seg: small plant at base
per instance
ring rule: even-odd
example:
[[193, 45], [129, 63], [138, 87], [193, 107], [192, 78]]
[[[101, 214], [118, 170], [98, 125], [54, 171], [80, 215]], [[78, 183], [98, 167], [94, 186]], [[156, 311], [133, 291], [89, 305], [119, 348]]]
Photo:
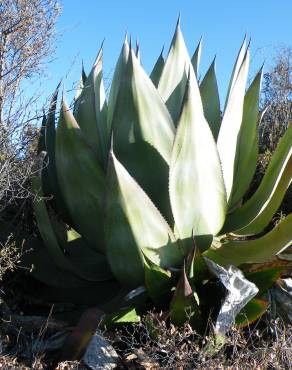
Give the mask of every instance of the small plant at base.
[[13, 271], [17, 268], [21, 258], [21, 254], [17, 245], [15, 244], [13, 235], [11, 234], [8, 238], [6, 242], [4, 244], [0, 244], [0, 281], [2, 280], [4, 275], [9, 271]]

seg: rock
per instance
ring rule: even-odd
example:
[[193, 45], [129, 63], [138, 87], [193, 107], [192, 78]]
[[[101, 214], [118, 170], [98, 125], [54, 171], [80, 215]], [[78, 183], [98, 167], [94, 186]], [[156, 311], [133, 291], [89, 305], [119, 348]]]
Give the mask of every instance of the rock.
[[215, 331], [218, 336], [218, 340], [221, 342], [224, 336], [234, 323], [237, 315], [248, 302], [258, 293], [258, 289], [255, 284], [247, 280], [244, 276], [241, 270], [236, 267], [231, 265], [227, 270], [208, 258], [204, 258], [207, 265], [211, 272], [220, 279], [221, 282], [227, 291], [227, 293], [218, 315], [215, 326]]
[[83, 363], [91, 370], [109, 370], [116, 369], [119, 361], [119, 357], [117, 353], [114, 349], [105, 338], [103, 338], [99, 331], [96, 331], [91, 340], [82, 359]]

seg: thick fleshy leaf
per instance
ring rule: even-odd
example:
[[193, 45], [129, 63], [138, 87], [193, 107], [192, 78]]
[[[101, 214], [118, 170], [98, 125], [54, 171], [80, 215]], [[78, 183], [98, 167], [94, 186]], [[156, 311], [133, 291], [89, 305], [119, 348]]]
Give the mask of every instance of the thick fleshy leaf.
[[268, 302], [264, 300], [255, 298], [248, 302], [247, 304], [243, 309], [237, 316], [235, 321], [236, 325], [240, 327], [244, 327], [255, 321], [261, 317], [266, 311], [268, 307]]
[[146, 258], [144, 262], [145, 274], [145, 283], [147, 291], [150, 297], [154, 303], [160, 305], [164, 303], [168, 302], [171, 295], [171, 289], [174, 284], [170, 271], [166, 270], [155, 264]]
[[[113, 121], [114, 141], [115, 147], [120, 148], [130, 143], [137, 142], [141, 140], [146, 142], [155, 148], [155, 149], [168, 164], [170, 161], [171, 152], [174, 136], [174, 127], [171, 119], [163, 102], [149, 78], [138, 62], [133, 52], [131, 50], [125, 73], [122, 80], [117, 98], [117, 102]], [[126, 111], [125, 106], [121, 107], [122, 102], [128, 102]], [[121, 99], [123, 94], [126, 100]], [[126, 123], [129, 118], [132, 122]]]
[[45, 284], [54, 287], [58, 287], [64, 289], [70, 289], [74, 288], [79, 289], [83, 287], [90, 286], [94, 283], [79, 277], [67, 270], [59, 268], [42, 240], [37, 238], [28, 238], [24, 252], [21, 258], [21, 266], [27, 270], [26, 272], [27, 276], [32, 277]]
[[245, 88], [247, 79], [249, 62], [249, 50], [248, 48], [241, 66], [236, 80], [230, 94], [222, 120], [217, 142], [218, 149], [221, 161], [227, 196], [227, 201], [229, 201], [234, 181], [234, 174], [236, 167], [236, 154], [238, 142], [237, 141], [241, 127], [243, 115], [243, 107], [245, 92]]
[[111, 271], [105, 255], [96, 251], [91, 249], [87, 244], [84, 239], [81, 237], [74, 240], [68, 241], [66, 250], [67, 252], [66, 256], [71, 263], [79, 267], [80, 273], [84, 276], [88, 276], [93, 281], [97, 281], [110, 280], [114, 277]]
[[50, 220], [59, 244], [59, 247], [63, 250], [66, 255], [66, 257], [73, 265], [78, 266], [79, 271], [94, 281], [99, 281], [113, 278], [109, 265], [104, 254], [102, 254], [90, 248], [84, 239], [73, 229], [68, 229], [68, 226], [58, 219], [52, 210], [50, 210]]
[[[45, 201], [40, 187], [41, 183], [41, 179], [37, 177], [32, 177], [32, 186], [36, 195], [33, 205], [39, 230], [45, 245], [56, 266], [63, 270], [69, 271], [78, 277], [90, 281], [104, 281], [111, 278], [112, 275], [104, 255], [90, 250], [85, 244], [78, 240], [63, 243], [59, 243], [58, 233], [56, 231], [54, 226], [58, 222], [56, 218], [52, 224]], [[67, 250], [67, 255], [63, 254], [65, 249]]]
[[74, 108], [73, 110], [75, 114], [75, 110], [78, 104], [77, 102], [79, 97], [80, 97], [82, 91], [84, 87], [85, 83], [87, 79], [87, 76], [84, 69], [84, 65], [82, 61], [82, 67], [80, 80], [78, 84], [76, 89], [76, 93], [74, 99]]
[[46, 151], [45, 141], [45, 137], [46, 123], [47, 119], [45, 115], [44, 113], [41, 126], [39, 133], [39, 137], [37, 151], [38, 156], [42, 151]]
[[201, 253], [195, 242], [195, 239], [192, 235], [192, 240], [193, 244], [192, 248], [189, 253], [187, 257], [186, 264], [186, 273], [188, 278], [193, 279], [195, 278], [196, 272], [196, 266], [197, 262], [201, 255]]
[[132, 307], [128, 307], [130, 308], [123, 308], [121, 309], [117, 312], [110, 314], [105, 315], [102, 320], [100, 325], [101, 327], [105, 327], [108, 329], [116, 325], [128, 323], [136, 323], [140, 322], [140, 317], [137, 313], [136, 309]]
[[[119, 281], [128, 286], [136, 287], [144, 283], [144, 264], [143, 260], [142, 249], [147, 247], [156, 248], [166, 247], [173, 238], [170, 228], [159, 212], [143, 190], [135, 181], [121, 164], [115, 157], [112, 152], [110, 156], [108, 172], [108, 189], [106, 209], [106, 223], [105, 228], [106, 234], [107, 256], [113, 272]], [[167, 267], [167, 259], [160, 261], [160, 267]]]
[[174, 137], [174, 126], [166, 107], [154, 86], [149, 78], [142, 68], [132, 50], [131, 51], [116, 100], [116, 105], [113, 118], [113, 138], [114, 151], [118, 158], [140, 185], [147, 193], [169, 222], [171, 222], [171, 215], [168, 196], [168, 164], [170, 161], [172, 148]]
[[52, 198], [49, 203], [54, 209], [58, 215], [64, 219], [69, 223], [72, 224], [72, 221], [69, 216], [69, 213], [63, 198], [58, 180], [56, 166], [56, 156], [55, 152], [56, 148], [56, 130], [55, 123], [56, 107], [60, 83], [59, 83], [52, 97], [49, 110], [47, 117], [45, 131], [45, 144], [47, 155], [47, 160], [44, 161], [48, 163], [43, 170], [42, 179], [44, 194], [49, 197], [53, 197]]
[[199, 300], [196, 292], [194, 292], [186, 275], [185, 266], [183, 266], [180, 278], [173, 296], [172, 300], [170, 304], [170, 317], [172, 322], [179, 326], [181, 326], [187, 322], [191, 324], [194, 328], [200, 330], [203, 324], [199, 307]]
[[239, 51], [237, 57], [235, 64], [233, 68], [232, 74], [230, 79], [227, 93], [226, 97], [225, 106], [224, 110], [225, 110], [233, 88], [239, 73], [241, 67], [246, 53], [246, 36], [245, 36]]
[[211, 131], [203, 113], [203, 109], [197, 82], [193, 72], [190, 75], [184, 99], [182, 112], [180, 118], [173, 149], [170, 170], [169, 188], [171, 205], [175, 221], [175, 227], [178, 234], [181, 239], [189, 238], [193, 235], [216, 235], [221, 228], [225, 218], [226, 204], [226, 198], [219, 157], [214, 139]]
[[161, 76], [158, 86], [158, 92], [166, 103], [169, 111], [176, 126], [176, 124], [180, 113], [187, 80], [187, 75], [191, 66], [191, 62], [182, 34], [180, 28], [180, 21], [179, 19], [176, 28], [169, 51]]
[[260, 186], [255, 193], [244, 205], [228, 215], [222, 232], [231, 232], [240, 235], [249, 235], [259, 233], [268, 225], [281, 203], [287, 189], [292, 179], [292, 149], [291, 145], [292, 141], [292, 124], [286, 131], [279, 143], [273, 155]]
[[185, 254], [184, 249], [180, 245], [178, 241], [173, 241], [175, 242], [170, 242], [165, 246], [158, 248], [144, 247], [142, 250], [143, 254], [154, 264], [161, 266], [167, 267], [180, 268]]
[[136, 41], [136, 47], [135, 54], [137, 59], [141, 64], [141, 57], [140, 50], [140, 46], [138, 41]]
[[111, 84], [111, 86], [108, 101], [108, 107], [107, 124], [109, 132], [111, 132], [112, 128], [112, 123], [114, 112], [116, 108], [116, 104], [118, 92], [119, 91], [121, 82], [124, 77], [126, 67], [129, 55], [129, 45], [126, 37], [118, 60], [116, 65], [115, 70]]
[[99, 52], [93, 67], [89, 75], [84, 84], [81, 94], [76, 102], [74, 114], [78, 124], [85, 136], [87, 140], [92, 146], [98, 157], [100, 165], [104, 168], [106, 168], [107, 159], [107, 155], [109, 148], [109, 130], [107, 126], [107, 106], [102, 75], [102, 47]]
[[67, 259], [60, 247], [55, 233], [51, 224], [50, 220], [46, 206], [43, 196], [41, 188], [41, 177], [34, 176], [31, 181], [33, 190], [36, 195], [33, 205], [36, 216], [39, 231], [46, 246], [49, 253], [58, 267], [69, 271], [80, 277], [78, 269], [73, 266]]
[[63, 101], [58, 125], [56, 141], [56, 162], [58, 178], [61, 190], [72, 219], [78, 232], [80, 232], [92, 248], [102, 250], [104, 249], [103, 235], [103, 204], [105, 185], [105, 179], [97, 158], [92, 149], [88, 144], [83, 134], [65, 101]]
[[[69, 262], [64, 254], [60, 248], [55, 234], [50, 222], [46, 207], [44, 201], [40, 198], [34, 200], [34, 209], [36, 217], [39, 230], [43, 239], [49, 255], [53, 260], [57, 268], [64, 272], [64, 271], [73, 273], [73, 275], [80, 278], [79, 271]], [[40, 185], [40, 183], [38, 183], [33, 179], [32, 181], [33, 187]], [[38, 259], [34, 259], [34, 262], [37, 263]]]
[[204, 256], [223, 266], [227, 266], [231, 264], [238, 266], [245, 263], [263, 263], [269, 261], [277, 254], [284, 250], [292, 244], [292, 214], [290, 214], [276, 226], [275, 226], [273, 230], [258, 239], [238, 241], [230, 240], [218, 246], [211, 247], [208, 251], [204, 252]]
[[229, 208], [231, 209], [238, 204], [245, 194], [251, 182], [256, 169], [258, 154], [258, 133], [257, 126], [259, 111], [259, 101], [260, 89], [262, 74], [262, 68], [257, 74], [246, 94], [244, 100], [242, 123], [237, 140], [237, 145], [235, 161], [234, 179], [231, 196], [229, 203]]
[[259, 294], [263, 294], [264, 293], [273, 286], [274, 283], [280, 278], [281, 274], [285, 269], [285, 267], [273, 267], [271, 268], [266, 268], [252, 272], [246, 273], [245, 275], [247, 279], [255, 284], [259, 290]]
[[158, 58], [150, 75], [150, 78], [155, 86], [156, 87], [158, 86], [160, 79], [164, 66], [165, 63], [163, 55], [163, 48]]
[[193, 55], [191, 59], [191, 61], [195, 74], [198, 79], [199, 75], [198, 77], [198, 72], [200, 61], [201, 56], [202, 42], [202, 36]]
[[[31, 275], [35, 276], [39, 280], [45, 279], [44, 280], [45, 285], [32, 279], [30, 281], [30, 288], [25, 292], [28, 296], [37, 298], [39, 300], [50, 303], [58, 302], [62, 303], [67, 302], [84, 306], [88, 305], [91, 306], [98, 305], [102, 308], [107, 302], [109, 302], [121, 292], [121, 285], [116, 280], [97, 282], [90, 282], [83, 280], [86, 284], [80, 285], [76, 284], [76, 278], [74, 281], [70, 278], [75, 277], [66, 270], [64, 274], [63, 271], [56, 268], [55, 264], [48, 261], [48, 256], [44, 255], [41, 260], [37, 260], [41, 263], [41, 266], [46, 266], [48, 263], [48, 271], [40, 267], [37, 274], [32, 271]], [[41, 268], [44, 271], [40, 271]]]
[[205, 76], [200, 85], [200, 90], [204, 113], [206, 119], [209, 125], [216, 141], [219, 133], [221, 120], [220, 103], [219, 94], [215, 70], [215, 58]]

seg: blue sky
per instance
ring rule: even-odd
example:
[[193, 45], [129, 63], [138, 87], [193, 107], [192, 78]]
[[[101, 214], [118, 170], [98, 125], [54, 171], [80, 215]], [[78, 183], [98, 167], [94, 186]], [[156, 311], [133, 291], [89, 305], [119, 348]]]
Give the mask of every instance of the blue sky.
[[217, 72], [221, 101], [225, 95], [229, 78], [236, 55], [245, 33], [252, 39], [251, 75], [255, 73], [262, 63], [266, 61], [266, 69], [270, 63], [276, 47], [284, 44], [292, 46], [292, 0], [253, 0], [238, 1], [224, 0], [220, 1], [212, 0], [199, 1], [193, 0], [146, 1], [132, 0], [115, 1], [111, 0], [104, 1], [94, 0], [61, 0], [62, 12], [57, 25], [57, 30], [59, 34], [56, 53], [53, 62], [49, 64], [47, 69], [48, 77], [45, 87], [45, 94], [50, 94], [60, 79], [65, 77], [66, 89], [70, 89], [74, 81], [79, 81], [81, 63], [84, 59], [85, 69], [89, 71], [103, 39], [105, 39], [104, 50], [104, 76], [111, 76], [126, 32], [140, 42], [142, 64], [149, 73], [164, 44], [166, 55], [173, 34], [178, 15], [181, 14], [181, 27], [191, 55], [202, 35], [203, 43], [200, 72], [202, 77], [216, 53], [217, 57]]

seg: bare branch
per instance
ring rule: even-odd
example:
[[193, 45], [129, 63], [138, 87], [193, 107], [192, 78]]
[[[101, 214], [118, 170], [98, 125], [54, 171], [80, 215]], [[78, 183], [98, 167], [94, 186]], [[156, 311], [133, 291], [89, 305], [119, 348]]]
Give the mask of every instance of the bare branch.
[[273, 65], [268, 72], [264, 74], [263, 94], [261, 104], [263, 110], [267, 109], [259, 128], [261, 152], [268, 150], [273, 152], [279, 140], [284, 133], [292, 119], [292, 47], [282, 47], [277, 53]]
[[60, 10], [58, 0], [1, 0], [0, 5], [0, 209], [14, 199], [25, 197], [29, 195], [27, 180], [32, 170], [33, 150], [36, 144], [36, 137], [38, 133], [37, 124], [42, 116], [43, 107], [40, 107], [40, 112], [36, 109], [39, 96], [37, 92], [32, 93], [25, 88], [26, 81], [38, 76], [43, 69], [45, 64], [54, 51], [53, 42], [55, 35], [55, 23]]

